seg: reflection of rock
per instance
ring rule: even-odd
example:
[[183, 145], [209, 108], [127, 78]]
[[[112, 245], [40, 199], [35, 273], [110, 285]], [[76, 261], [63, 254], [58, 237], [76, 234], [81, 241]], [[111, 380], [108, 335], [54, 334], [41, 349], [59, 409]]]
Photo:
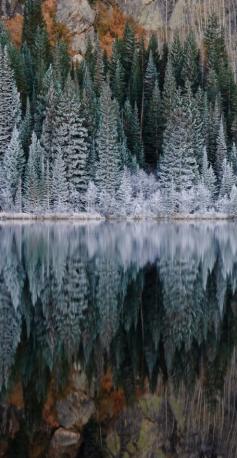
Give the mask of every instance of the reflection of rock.
[[95, 411], [95, 406], [93, 401], [89, 399], [85, 398], [79, 393], [72, 393], [64, 400], [58, 401], [56, 405], [59, 423], [65, 428], [70, 429], [74, 429], [79, 430], [85, 425], [86, 425], [94, 413]]
[[8, 451], [8, 445], [7, 441], [0, 441], [0, 458], [5, 458], [9, 455], [7, 455]]
[[93, 399], [93, 394], [90, 390], [87, 377], [81, 370], [80, 367], [74, 367], [74, 371], [71, 375], [69, 383], [70, 389], [70, 394], [65, 398], [57, 401], [56, 406], [57, 415], [59, 423], [63, 427], [68, 429], [79, 430], [85, 425], [86, 425], [95, 412], [95, 405]]
[[93, 26], [95, 19], [96, 12], [90, 7], [88, 0], [58, 0], [57, 5], [57, 10], [56, 17], [58, 22], [65, 24], [71, 33], [72, 39], [72, 49], [76, 52], [81, 54], [85, 53], [87, 42], [88, 37], [90, 37], [93, 43], [94, 33], [94, 28]]
[[60, 427], [54, 434], [51, 442], [48, 457], [51, 458], [76, 458], [80, 445], [80, 434], [74, 432], [68, 431]]
[[2, 436], [6, 436], [12, 438], [14, 438], [17, 433], [20, 429], [20, 414], [18, 410], [13, 406], [9, 405], [0, 405], [0, 435]]

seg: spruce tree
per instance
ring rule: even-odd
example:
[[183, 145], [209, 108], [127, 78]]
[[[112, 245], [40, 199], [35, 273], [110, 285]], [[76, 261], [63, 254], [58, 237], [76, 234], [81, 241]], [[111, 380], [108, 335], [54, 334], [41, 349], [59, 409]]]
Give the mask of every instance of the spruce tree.
[[13, 71], [11, 68], [7, 48], [2, 49], [0, 45], [0, 161], [2, 160], [7, 147], [10, 142], [13, 130], [15, 125], [19, 126], [20, 116], [20, 99], [17, 90], [14, 77]]
[[224, 196], [230, 197], [230, 194], [232, 189], [235, 184], [236, 186], [236, 178], [234, 175], [232, 165], [228, 163], [227, 159], [225, 157], [222, 166], [222, 177], [220, 189], [220, 197], [226, 197]]
[[123, 118], [124, 124], [124, 129], [127, 140], [127, 145], [129, 150], [136, 159], [139, 165], [142, 166], [144, 161], [143, 152], [143, 147], [141, 139], [141, 134], [138, 116], [138, 109], [136, 103], [133, 111], [128, 99], [125, 103], [124, 110]]
[[125, 84], [127, 85], [129, 81], [134, 52], [135, 48], [135, 36], [133, 28], [132, 28], [128, 22], [125, 25], [122, 43], [121, 52], [121, 56], [122, 60], [121, 63], [125, 71]]
[[88, 141], [88, 132], [85, 126], [81, 108], [81, 104], [75, 91], [74, 83], [68, 77], [62, 96], [60, 97], [56, 112], [55, 121], [55, 128], [53, 134], [51, 151], [53, 163], [61, 149], [66, 168], [66, 173], [69, 189], [69, 201], [71, 206], [75, 209], [83, 207], [84, 194], [85, 194], [89, 180], [88, 163], [88, 156], [89, 152]]
[[145, 112], [144, 123], [143, 139], [145, 152], [145, 158], [146, 164], [153, 167], [157, 165], [158, 155], [159, 149], [161, 145], [161, 129], [160, 131], [161, 126], [160, 111], [161, 104], [159, 87], [158, 86], [158, 82], [156, 81], [152, 92], [150, 100]]
[[98, 37], [97, 38], [96, 42], [95, 57], [95, 61], [94, 80], [94, 85], [97, 96], [99, 96], [101, 91], [102, 86], [105, 78], [103, 56]]
[[44, 155], [44, 151], [41, 146], [39, 141], [34, 131], [32, 135], [32, 140], [29, 151], [29, 155], [28, 160], [26, 166], [24, 184], [24, 210], [32, 212], [37, 212], [42, 210], [42, 199], [44, 191], [43, 186], [43, 180], [44, 162], [45, 164]]
[[118, 187], [119, 185], [120, 165], [121, 161], [119, 147], [117, 125], [118, 127], [117, 112], [117, 104], [112, 98], [111, 90], [107, 82], [103, 84], [100, 99], [99, 111], [100, 115], [100, 119], [96, 142], [96, 146], [98, 158], [98, 164], [96, 178], [96, 183], [101, 191], [108, 193], [112, 196]]
[[167, 63], [163, 88], [162, 97], [162, 113], [163, 123], [164, 127], [165, 127], [168, 121], [170, 115], [173, 109], [176, 92], [176, 81], [175, 79], [173, 65], [170, 59], [169, 59]]
[[194, 33], [190, 32], [184, 44], [183, 56], [182, 73], [182, 78], [184, 82], [190, 81], [193, 89], [196, 89], [198, 85], [200, 75], [199, 62], [199, 54], [196, 42]]
[[184, 50], [178, 33], [176, 33], [174, 37], [173, 41], [170, 46], [169, 53], [169, 58], [173, 67], [177, 85], [182, 85], [183, 81], [182, 75], [182, 71], [184, 59]]
[[64, 211], [68, 209], [69, 198], [68, 185], [66, 174], [66, 169], [61, 150], [59, 150], [53, 166], [52, 185], [52, 195], [53, 207], [55, 211]]
[[163, 154], [160, 161], [159, 170], [159, 176], [161, 189], [164, 189], [170, 186], [171, 181], [173, 180], [175, 191], [187, 190], [191, 188], [197, 181], [198, 176], [197, 165], [194, 155], [192, 140], [192, 118], [186, 108], [181, 96], [180, 92], [177, 92], [176, 98], [173, 110], [169, 118], [164, 134]]
[[221, 180], [223, 171], [223, 164], [225, 159], [227, 159], [227, 149], [225, 137], [223, 121], [223, 118], [221, 118], [218, 136], [217, 139], [216, 159], [215, 162], [214, 169], [216, 173], [218, 179], [219, 185]]
[[5, 209], [12, 209], [14, 206], [19, 180], [22, 176], [23, 171], [25, 162], [24, 159], [24, 155], [21, 144], [20, 139], [19, 132], [15, 126], [13, 131], [11, 140], [6, 150], [5, 154], [3, 158], [2, 167], [2, 187], [3, 201], [3, 205]]

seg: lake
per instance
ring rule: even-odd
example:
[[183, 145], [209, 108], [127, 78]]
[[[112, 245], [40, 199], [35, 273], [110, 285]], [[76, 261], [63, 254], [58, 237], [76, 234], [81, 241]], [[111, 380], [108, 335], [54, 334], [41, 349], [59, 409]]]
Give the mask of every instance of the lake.
[[28, 223], [22, 224], [0, 223], [0, 457], [41, 458], [112, 457], [116, 458], [211, 457], [237, 457], [237, 443], [237, 224], [230, 222], [166, 222], [107, 222], [83, 224], [71, 223]]

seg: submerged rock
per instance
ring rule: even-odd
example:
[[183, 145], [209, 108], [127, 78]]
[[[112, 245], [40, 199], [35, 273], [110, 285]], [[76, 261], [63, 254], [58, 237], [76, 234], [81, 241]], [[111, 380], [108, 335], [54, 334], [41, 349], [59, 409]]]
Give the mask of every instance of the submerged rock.
[[60, 428], [55, 431], [51, 441], [50, 446], [48, 457], [51, 458], [76, 458], [80, 445], [81, 441], [81, 437], [80, 433], [76, 432], [68, 431], [63, 428]]

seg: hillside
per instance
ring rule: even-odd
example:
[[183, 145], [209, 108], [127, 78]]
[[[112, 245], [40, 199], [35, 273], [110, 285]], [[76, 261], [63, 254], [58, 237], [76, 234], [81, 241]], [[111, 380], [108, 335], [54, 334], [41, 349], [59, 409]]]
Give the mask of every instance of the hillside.
[[[99, 32], [102, 44], [105, 49], [110, 50], [115, 35], [121, 35], [125, 21], [129, 17], [137, 26], [139, 30], [149, 34], [152, 30], [157, 32], [160, 40], [171, 40], [176, 30], [182, 35], [186, 35], [188, 31], [193, 30], [199, 40], [202, 35], [209, 14], [214, 11], [224, 28], [227, 46], [233, 66], [236, 59], [236, 36], [237, 26], [236, 22], [237, 12], [237, 0], [44, 0], [46, 20], [52, 32], [52, 21], [62, 26], [71, 44], [73, 54], [84, 54], [86, 41], [89, 35], [93, 42], [95, 30]], [[25, 0], [0, 0], [0, 12], [6, 17], [11, 17], [17, 14], [22, 14], [22, 5]], [[14, 24], [14, 19], [9, 22], [10, 29], [14, 31], [15, 40], [19, 43], [19, 35], [16, 39], [17, 34], [16, 28], [20, 36], [20, 27], [21, 21], [18, 16], [16, 24]]]

